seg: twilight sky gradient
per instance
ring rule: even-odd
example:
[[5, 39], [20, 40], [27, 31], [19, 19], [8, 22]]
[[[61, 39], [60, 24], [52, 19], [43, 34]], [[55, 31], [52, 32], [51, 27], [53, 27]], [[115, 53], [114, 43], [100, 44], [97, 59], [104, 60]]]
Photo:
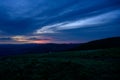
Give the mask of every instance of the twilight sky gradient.
[[0, 0], [0, 44], [12, 44], [33, 43], [81, 43], [86, 42], [97, 39], [120, 36], [120, 0]]

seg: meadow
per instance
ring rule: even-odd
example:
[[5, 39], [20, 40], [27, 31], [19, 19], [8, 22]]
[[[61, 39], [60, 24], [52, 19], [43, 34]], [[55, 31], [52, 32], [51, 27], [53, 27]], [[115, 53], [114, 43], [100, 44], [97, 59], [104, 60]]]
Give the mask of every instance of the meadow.
[[108, 49], [103, 49], [89, 50], [71, 51], [50, 53], [40, 54], [27, 54], [23, 55], [7, 56], [0, 57], [0, 80], [120, 80], [120, 48], [110, 48]]

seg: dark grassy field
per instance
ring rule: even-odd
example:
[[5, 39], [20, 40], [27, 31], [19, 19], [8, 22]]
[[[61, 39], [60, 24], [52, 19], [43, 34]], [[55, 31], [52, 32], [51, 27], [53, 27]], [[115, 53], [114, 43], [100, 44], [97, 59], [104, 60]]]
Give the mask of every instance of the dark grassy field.
[[0, 80], [120, 80], [120, 48], [109, 48], [111, 49], [107, 49], [89, 50], [77, 51], [63, 52], [57, 53], [39, 54], [34, 54], [20, 55], [12, 56], [0, 57]]

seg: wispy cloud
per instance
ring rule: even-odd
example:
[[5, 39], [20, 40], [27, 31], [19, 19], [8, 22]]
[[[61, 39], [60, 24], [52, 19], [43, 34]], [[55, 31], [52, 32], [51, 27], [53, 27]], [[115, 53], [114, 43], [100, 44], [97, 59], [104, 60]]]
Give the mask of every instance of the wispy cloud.
[[120, 10], [115, 10], [110, 12], [104, 13], [99, 15], [86, 18], [77, 20], [75, 21], [70, 21], [66, 22], [58, 23], [52, 25], [44, 26], [41, 28], [35, 31], [37, 32], [34, 33], [38, 34], [53, 33], [54, 33], [61, 30], [76, 29], [77, 28], [90, 27], [98, 25], [107, 24], [118, 18], [119, 15], [120, 17]]
[[56, 24], [50, 25], [42, 27], [42, 28], [37, 30], [35, 33], [36, 34], [37, 32], [37, 34], [50, 33], [55, 33], [56, 30], [59, 30], [57, 28], [67, 23], [58, 23]]

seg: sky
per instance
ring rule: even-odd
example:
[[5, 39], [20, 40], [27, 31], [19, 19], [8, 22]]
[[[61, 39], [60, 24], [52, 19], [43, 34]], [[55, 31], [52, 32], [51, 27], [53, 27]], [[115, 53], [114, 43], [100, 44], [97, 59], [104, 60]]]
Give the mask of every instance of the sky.
[[39, 44], [44, 43], [82, 43], [98, 39], [106, 38], [111, 37], [119, 37], [120, 35], [120, 0], [0, 0], [0, 44], [18, 44], [35, 43]]

